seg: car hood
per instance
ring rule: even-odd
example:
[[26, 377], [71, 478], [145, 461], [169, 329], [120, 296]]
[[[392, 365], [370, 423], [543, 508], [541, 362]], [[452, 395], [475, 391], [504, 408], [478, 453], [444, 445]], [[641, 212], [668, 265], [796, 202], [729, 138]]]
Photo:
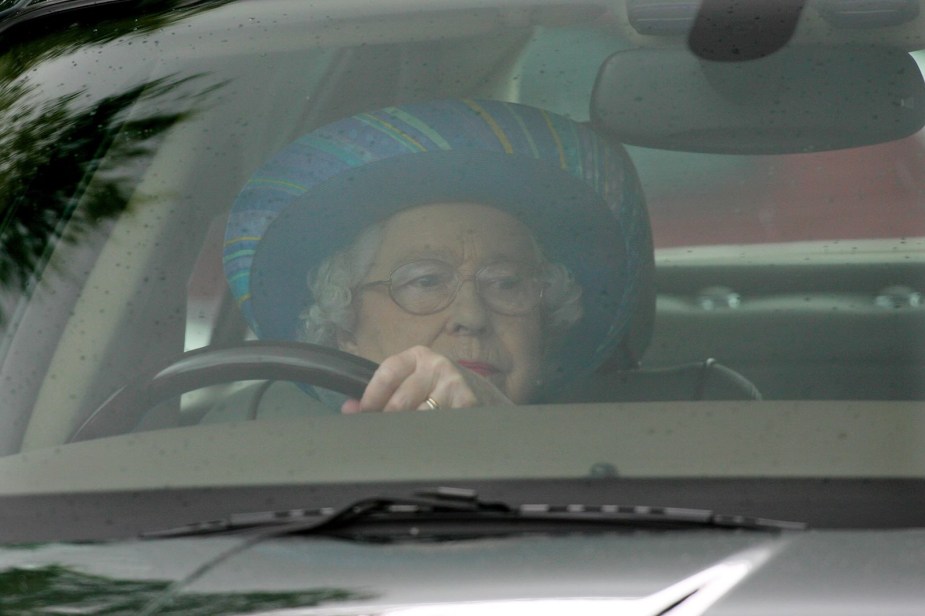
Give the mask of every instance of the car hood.
[[6, 547], [0, 552], [5, 604], [26, 612], [40, 608], [71, 613], [227, 614], [383, 615], [546, 614], [714, 615], [719, 614], [914, 614], [925, 604], [925, 530], [900, 531], [807, 531], [803, 532], [637, 531], [588, 535], [501, 537], [453, 541], [362, 543], [326, 538], [295, 537], [263, 541], [207, 567], [210, 560], [242, 546], [243, 537], [192, 538], [87, 544], [52, 544]]

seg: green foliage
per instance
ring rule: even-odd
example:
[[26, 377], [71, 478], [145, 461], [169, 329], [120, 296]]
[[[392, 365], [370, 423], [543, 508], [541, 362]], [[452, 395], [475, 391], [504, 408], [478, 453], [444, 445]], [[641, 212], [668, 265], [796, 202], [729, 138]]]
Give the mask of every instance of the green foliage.
[[[130, 160], [149, 156], [153, 137], [180, 120], [184, 114], [172, 113], [136, 120], [123, 120], [123, 113], [141, 97], [162, 94], [167, 87], [162, 82], [140, 86], [121, 94], [104, 98], [88, 109], [74, 111], [72, 104], [79, 94], [70, 94], [45, 103], [28, 104], [29, 90], [16, 86], [0, 91], [0, 122], [6, 129], [0, 137], [0, 288], [26, 290], [46, 256], [46, 249], [62, 238], [75, 242], [88, 229], [126, 210], [133, 180], [118, 170], [131, 167]], [[73, 216], [79, 195], [84, 203], [78, 215]], [[88, 183], [88, 179], [98, 172], [105, 180]], [[84, 183], [88, 193], [80, 195]]]
[[[80, 109], [76, 103], [83, 93], [71, 93], [50, 101], [37, 101], [27, 87], [18, 85], [0, 86], [0, 123], [6, 130], [0, 134], [0, 289], [26, 292], [37, 279], [48, 258], [48, 253], [59, 241], [78, 242], [90, 231], [126, 212], [138, 177], [152, 157], [161, 136], [171, 127], [193, 114], [196, 102], [172, 95], [179, 86], [190, 80], [159, 79], [101, 99], [93, 105]], [[152, 106], [170, 111], [130, 117], [129, 110], [143, 101], [165, 103]], [[200, 99], [211, 90], [200, 93]]]
[[[12, 75], [23, 74], [38, 63], [73, 52], [82, 47], [109, 43], [122, 37], [153, 32], [196, 14], [227, 3], [233, 0], [135, 0], [129, 3], [123, 0], [85, 4], [77, 11], [73, 5], [60, 3], [60, 11], [47, 10], [53, 8], [53, 0], [43, 2], [33, 1], [22, 11], [11, 16], [0, 34], [0, 54], [4, 70], [0, 74]], [[0, 0], [0, 10], [11, 8], [18, 0], [5, 3]], [[41, 9], [42, 16], [28, 15], [31, 8]]]
[[[52, 565], [33, 569], [15, 568], [0, 572], [0, 613], [9, 616], [24, 616], [45, 613], [68, 613], [94, 615], [135, 615], [169, 588], [171, 582], [153, 581], [121, 580], [82, 573], [63, 566]], [[178, 594], [157, 613], [166, 615], [209, 616], [223, 614], [239, 614], [289, 608], [317, 606], [333, 602], [364, 599], [363, 595], [345, 589], [324, 588], [295, 592], [187, 593]]]
[[[132, 18], [102, 19], [95, 13], [75, 14], [75, 24], [95, 19], [89, 27], [64, 27], [50, 18], [27, 21], [0, 37], [0, 238], [0, 294], [27, 292], [37, 283], [55, 245], [61, 240], [73, 243], [81, 241], [89, 231], [126, 212], [130, 201], [139, 202], [132, 189], [155, 151], [160, 135], [195, 111], [196, 102], [173, 93], [190, 79], [156, 79], [104, 97], [85, 91], [68, 92], [51, 99], [42, 99], [24, 77], [34, 66], [86, 46], [104, 44], [124, 36], [144, 34], [227, 1], [191, 3], [179, 0], [153, 0], [137, 4], [138, 15]], [[168, 110], [139, 116], [135, 108], [138, 104], [157, 101], [150, 108]], [[200, 101], [213, 87], [191, 97]], [[82, 103], [89, 96], [98, 100], [90, 106]], [[0, 310], [0, 326], [6, 318]]]

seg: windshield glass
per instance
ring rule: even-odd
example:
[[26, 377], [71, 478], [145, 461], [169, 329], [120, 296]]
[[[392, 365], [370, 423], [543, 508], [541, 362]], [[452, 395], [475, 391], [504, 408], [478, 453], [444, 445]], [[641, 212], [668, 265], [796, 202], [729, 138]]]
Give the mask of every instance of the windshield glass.
[[925, 142], [921, 130], [923, 17], [841, 24], [828, 10], [809, 5], [778, 48], [742, 62], [699, 58], [691, 46], [694, 17], [662, 20], [642, 2], [291, 2], [190, 2], [122, 19], [85, 12], [27, 11], [0, 23], [0, 115], [3, 123], [0, 186], [0, 492], [19, 494], [181, 487], [487, 479], [676, 478], [921, 478], [925, 472], [925, 301]]

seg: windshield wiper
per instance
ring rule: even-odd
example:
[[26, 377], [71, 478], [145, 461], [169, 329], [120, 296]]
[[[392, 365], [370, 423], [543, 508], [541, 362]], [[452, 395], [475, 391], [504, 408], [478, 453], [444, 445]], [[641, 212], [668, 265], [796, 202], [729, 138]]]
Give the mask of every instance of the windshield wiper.
[[216, 534], [258, 534], [265, 538], [288, 536], [332, 536], [360, 540], [384, 540], [402, 538], [429, 538], [479, 536], [536, 532], [599, 531], [619, 529], [658, 529], [673, 530], [705, 528], [739, 530], [804, 530], [807, 524], [746, 516], [720, 514], [710, 510], [686, 508], [612, 505], [564, 505], [526, 504], [514, 506], [504, 503], [481, 500], [474, 491], [457, 488], [440, 488], [416, 493], [412, 496], [383, 496], [360, 499], [338, 510], [328, 508], [233, 514], [223, 519], [193, 524], [144, 534], [146, 538], [197, 536]]
[[380, 541], [401, 538], [426, 539], [453, 538], [536, 533], [606, 531], [617, 529], [715, 529], [777, 531], [806, 529], [806, 524], [742, 516], [720, 515], [708, 510], [679, 508], [605, 505], [598, 506], [578, 505], [555, 506], [526, 504], [517, 506], [481, 500], [475, 491], [457, 488], [439, 488], [417, 492], [411, 497], [385, 496], [360, 499], [340, 509], [296, 510], [273, 512], [234, 514], [225, 519], [143, 534], [143, 538], [169, 538], [237, 534], [242, 536], [242, 541], [203, 563], [186, 577], [173, 583], [146, 606], [139, 616], [154, 615], [180, 591], [222, 563], [264, 541], [289, 536], [326, 536], [358, 540]]

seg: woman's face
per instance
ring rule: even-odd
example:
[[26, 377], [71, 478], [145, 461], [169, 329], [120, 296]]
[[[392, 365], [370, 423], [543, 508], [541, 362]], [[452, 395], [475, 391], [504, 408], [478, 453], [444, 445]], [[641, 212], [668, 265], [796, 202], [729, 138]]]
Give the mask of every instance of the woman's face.
[[540, 377], [543, 336], [541, 309], [537, 307], [522, 315], [505, 315], [491, 310], [477, 292], [473, 277], [483, 267], [504, 262], [537, 265], [537, 256], [529, 231], [516, 219], [494, 208], [476, 204], [442, 203], [411, 208], [394, 215], [384, 225], [381, 244], [364, 282], [385, 281], [398, 266], [423, 259], [437, 259], [456, 267], [463, 281], [453, 301], [446, 307], [433, 314], [417, 315], [409, 313], [393, 301], [386, 285], [361, 286], [355, 297], [357, 320], [353, 333], [344, 335], [339, 343], [341, 349], [377, 362], [416, 345], [423, 345], [484, 376], [516, 402], [527, 402]]

